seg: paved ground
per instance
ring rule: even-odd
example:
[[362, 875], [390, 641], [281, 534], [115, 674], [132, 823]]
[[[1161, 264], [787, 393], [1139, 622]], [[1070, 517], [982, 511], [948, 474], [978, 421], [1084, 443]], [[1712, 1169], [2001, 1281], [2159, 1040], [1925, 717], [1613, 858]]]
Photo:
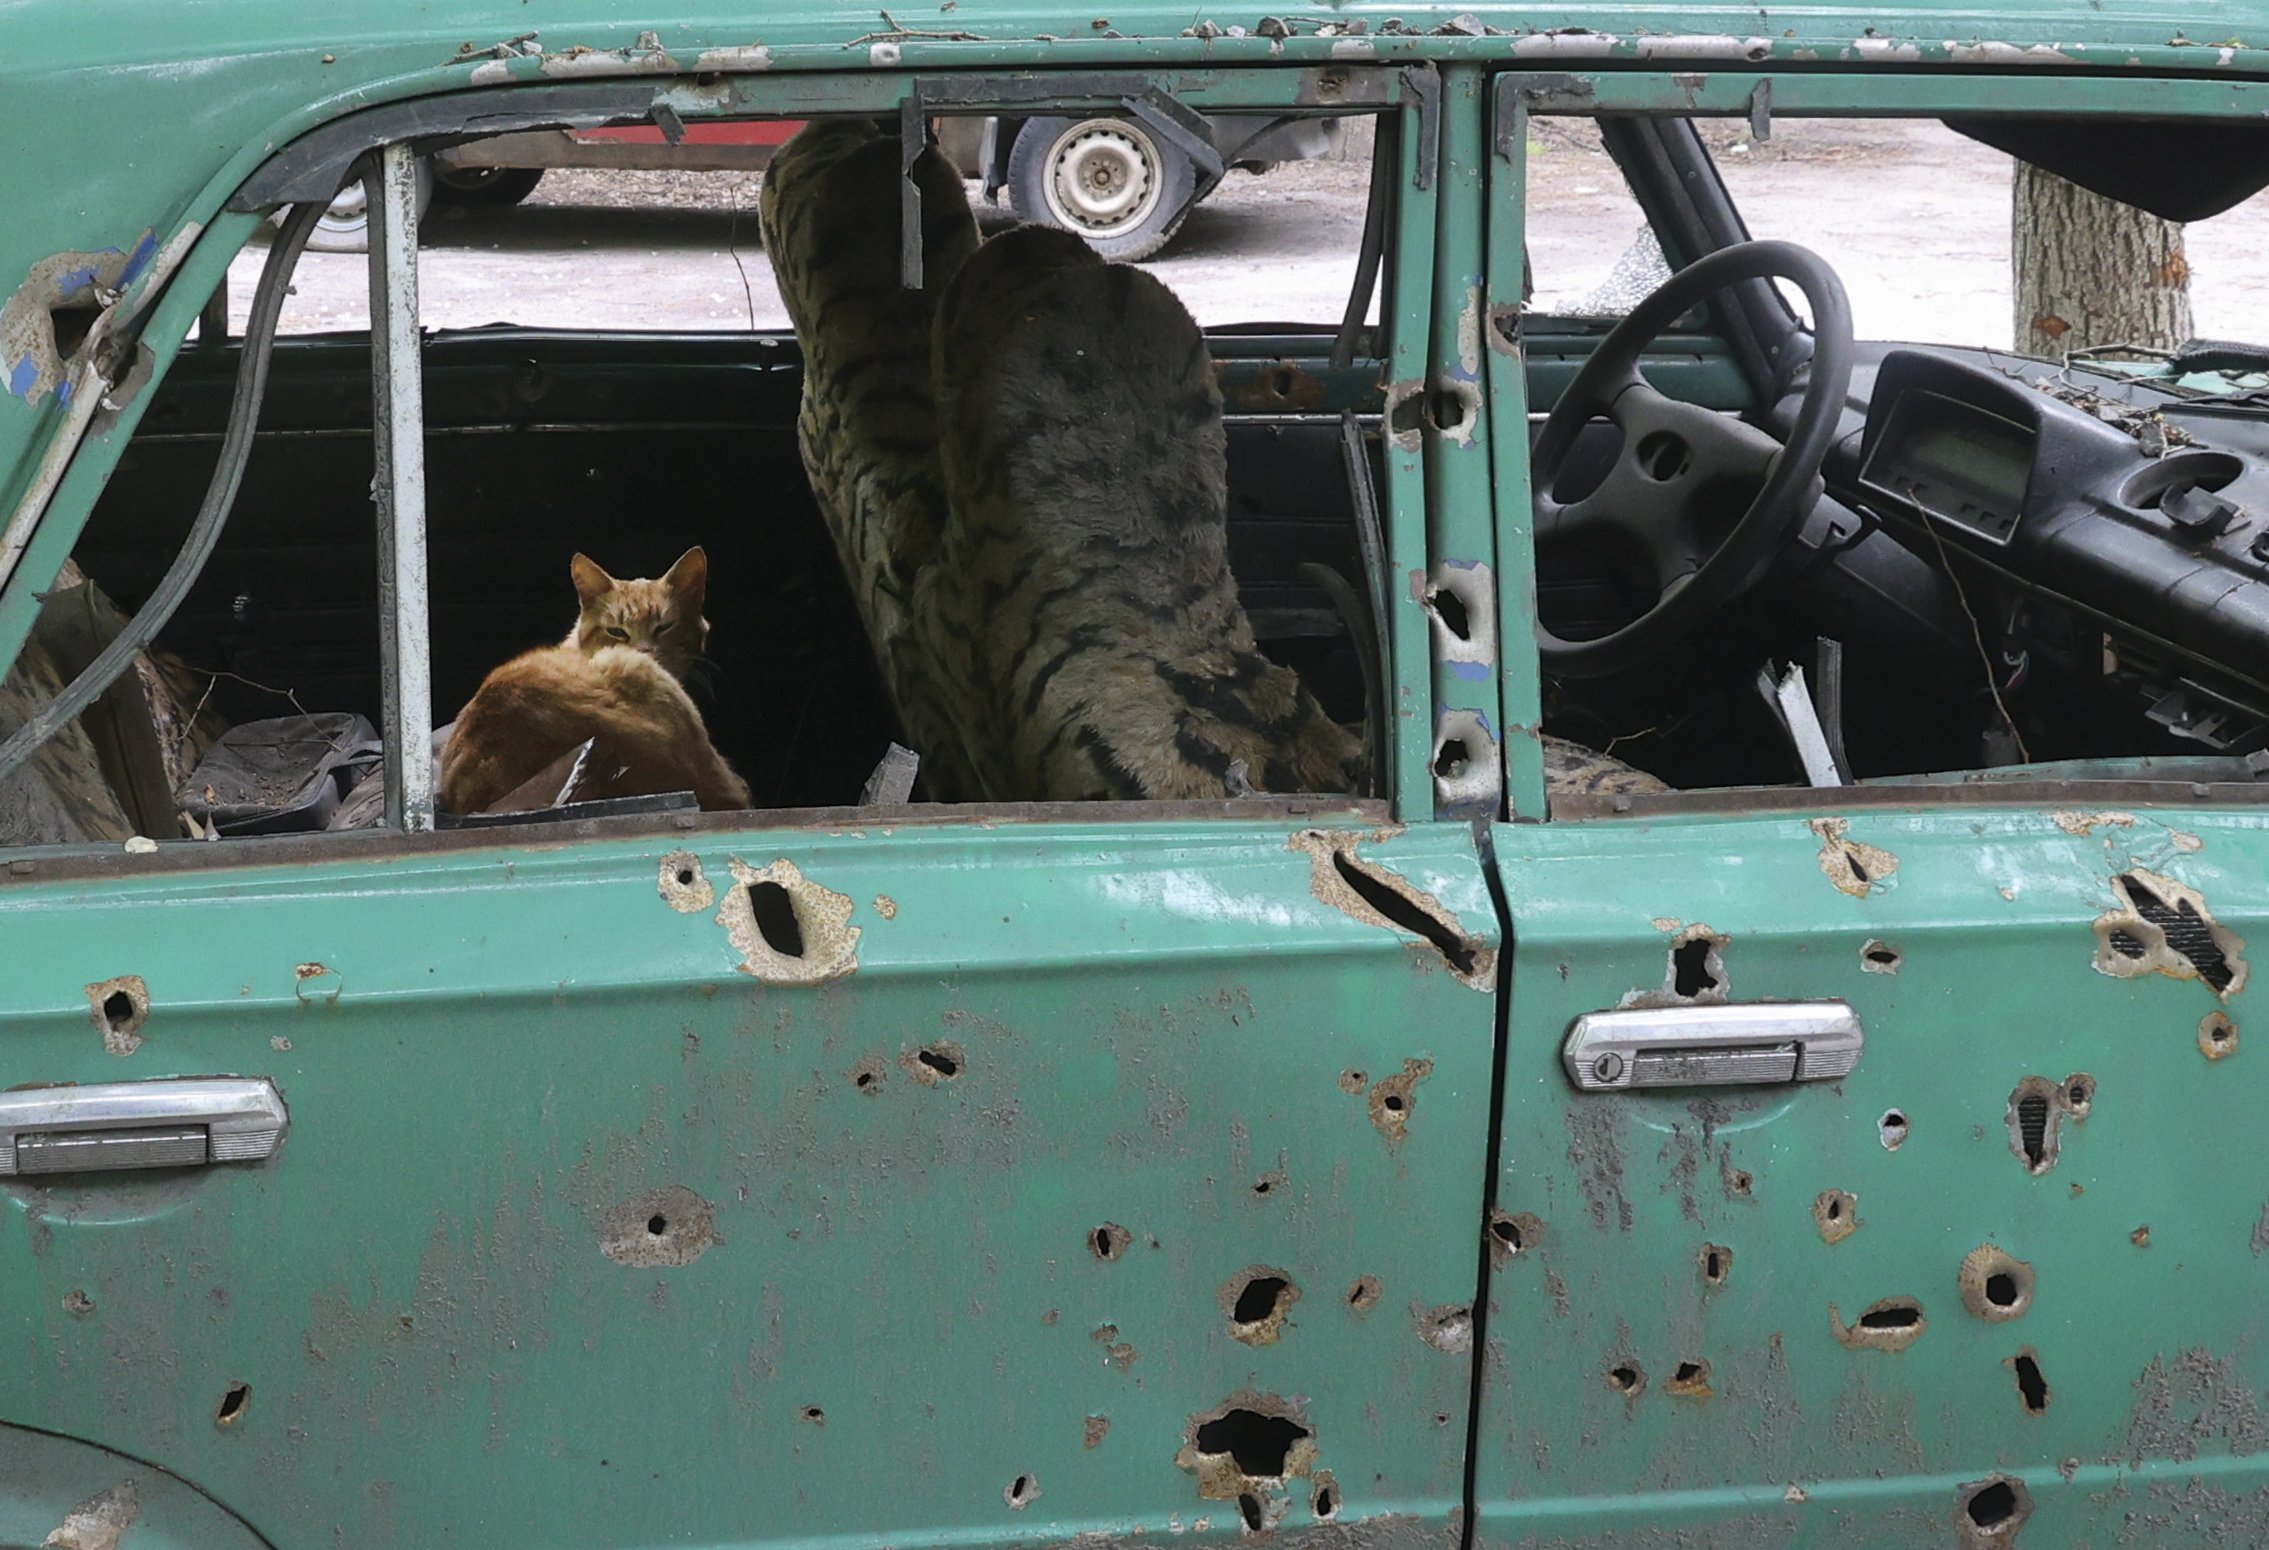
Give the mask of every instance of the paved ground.
[[[757, 235], [755, 174], [551, 173], [526, 205], [495, 212], [444, 211], [428, 222], [422, 271], [428, 324], [455, 328], [501, 321], [576, 328], [701, 329], [787, 326]], [[1756, 235], [1789, 237], [1816, 248], [1847, 281], [1863, 337], [1944, 340], [2006, 346], [2010, 339], [2008, 159], [1930, 124], [1783, 122], [1762, 146], [1727, 124], [1711, 128], [1724, 176]], [[1149, 265], [1208, 323], [1336, 320], [1343, 306], [1361, 226], [1367, 170], [1353, 161], [1290, 165], [1260, 177], [1237, 173], [1189, 219], [1177, 241]], [[1570, 127], [1544, 123], [1532, 148], [1531, 256], [1540, 303], [1576, 303], [1608, 282], [1640, 222], [1612, 162]], [[2189, 231], [2198, 333], [2269, 341], [2269, 197]], [[308, 254], [285, 323], [296, 330], [362, 326], [365, 261], [355, 256]], [[239, 260], [232, 288], [240, 320], [259, 261], [257, 250]], [[988, 226], [1007, 221], [1005, 212], [982, 212]]]

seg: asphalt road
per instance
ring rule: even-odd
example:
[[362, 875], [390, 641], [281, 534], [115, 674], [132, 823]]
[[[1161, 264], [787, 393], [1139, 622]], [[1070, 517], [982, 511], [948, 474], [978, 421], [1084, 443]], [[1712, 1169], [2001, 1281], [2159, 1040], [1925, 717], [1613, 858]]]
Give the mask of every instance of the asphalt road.
[[[757, 174], [552, 172], [525, 205], [496, 211], [442, 210], [427, 221], [422, 269], [425, 320], [437, 328], [500, 323], [596, 329], [771, 329], [788, 327], [756, 229]], [[2010, 343], [2008, 159], [1926, 123], [1781, 122], [1770, 142], [1753, 146], [1734, 125], [1711, 126], [1720, 168], [1755, 235], [1790, 237], [1818, 250], [1846, 280], [1862, 337], [2006, 345]], [[1363, 216], [1367, 169], [1353, 161], [1285, 165], [1263, 176], [1234, 173], [1150, 267], [1209, 325], [1263, 321], [1335, 322], [1344, 305]], [[1530, 250], [1539, 304], [1569, 306], [1608, 290], [1641, 222], [1614, 166], [1574, 125], [1541, 120], [1530, 156]], [[2269, 342], [2269, 198], [2189, 229], [2196, 333]], [[364, 326], [366, 266], [359, 256], [308, 254], [284, 326], [303, 331]], [[231, 289], [240, 320], [261, 255], [256, 248], [238, 260]], [[1008, 223], [1006, 210], [980, 209], [988, 229]]]

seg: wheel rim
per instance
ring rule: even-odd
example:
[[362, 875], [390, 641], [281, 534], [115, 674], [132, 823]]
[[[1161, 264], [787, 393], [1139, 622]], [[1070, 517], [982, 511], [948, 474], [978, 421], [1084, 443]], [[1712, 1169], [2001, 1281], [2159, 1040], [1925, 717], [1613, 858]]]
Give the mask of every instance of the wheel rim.
[[436, 161], [433, 173], [435, 180], [440, 186], [459, 192], [476, 191], [496, 181], [505, 169], [493, 167], [456, 167]]
[[1155, 210], [1163, 193], [1159, 151], [1146, 135], [1119, 120], [1088, 120], [1075, 125], [1058, 138], [1049, 155], [1045, 192], [1049, 215], [1061, 226], [1087, 235], [1108, 235], [1141, 226]]
[[359, 228], [367, 222], [367, 188], [362, 179], [356, 178], [344, 186], [332, 201], [318, 223], [334, 229], [348, 229]]

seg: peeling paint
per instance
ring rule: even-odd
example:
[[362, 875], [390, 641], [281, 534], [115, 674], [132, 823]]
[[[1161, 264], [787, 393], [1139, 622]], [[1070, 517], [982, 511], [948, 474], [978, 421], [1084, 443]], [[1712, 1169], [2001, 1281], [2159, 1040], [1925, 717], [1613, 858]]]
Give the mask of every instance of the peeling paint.
[[674, 910], [681, 913], [695, 913], [709, 908], [715, 901], [714, 887], [704, 876], [698, 857], [687, 851], [674, 851], [663, 856], [659, 862], [657, 887], [660, 897]]
[[2178, 979], [2199, 979], [2225, 1002], [2243, 989], [2248, 973], [2242, 937], [2217, 923], [2199, 892], [2173, 879], [2135, 867], [2110, 879], [2120, 906], [2100, 915], [2094, 924], [2096, 943], [2092, 964], [2098, 972], [2114, 978], [2136, 978], [2155, 973]]
[[771, 68], [773, 61], [772, 49], [762, 45], [740, 45], [707, 49], [696, 55], [693, 68], [696, 73], [762, 71]]
[[147, 1022], [150, 1010], [150, 997], [145, 980], [140, 975], [127, 975], [89, 984], [84, 988], [91, 1021], [101, 1035], [106, 1053], [120, 1057], [131, 1056], [143, 1043], [142, 1030]]
[[140, 1519], [140, 1506], [137, 1486], [131, 1477], [75, 1506], [42, 1541], [43, 1550], [117, 1550], [123, 1537]]
[[714, 1209], [709, 1202], [685, 1187], [673, 1184], [639, 1194], [606, 1209], [599, 1221], [599, 1250], [609, 1261], [639, 1268], [679, 1267], [693, 1263], [714, 1244], [723, 1241], [714, 1230]]
[[1837, 889], [1853, 897], [1865, 898], [1877, 887], [1887, 885], [1898, 868], [1897, 857], [1877, 847], [1848, 839], [1849, 821], [1840, 817], [1809, 820], [1807, 825], [1822, 841], [1819, 857], [1820, 868]]
[[[24, 280], [0, 306], [0, 387], [33, 406], [52, 393], [66, 403], [70, 398], [69, 365], [93, 337], [92, 319], [116, 304], [122, 292], [148, 267], [156, 252], [154, 229], [147, 229], [127, 248], [62, 251], [32, 263]], [[84, 320], [86, 328], [59, 336], [56, 314], [62, 312]]]
[[1109, 1432], [1111, 1423], [1107, 1417], [1102, 1415], [1088, 1415], [1083, 1421], [1083, 1448], [1091, 1450], [1099, 1446]]
[[[784, 858], [758, 870], [735, 858], [730, 863], [737, 886], [727, 891], [715, 919], [743, 958], [739, 971], [768, 983], [818, 985], [849, 975], [858, 969], [856, 949], [862, 929], [848, 924], [853, 907], [852, 899], [807, 880], [793, 862]], [[801, 953], [788, 953], [765, 938], [757, 917], [751, 889], [769, 883], [784, 890], [792, 904]]]
[[875, 913], [884, 920], [894, 920], [898, 913], [898, 904], [888, 895], [878, 894], [871, 905]]
[[1388, 829], [1364, 832], [1304, 829], [1288, 838], [1286, 850], [1308, 854], [1311, 864], [1310, 892], [1316, 899], [1360, 921], [1418, 938], [1412, 948], [1436, 953], [1460, 981], [1477, 990], [1490, 993], [1495, 988], [1498, 952], [1467, 932], [1460, 920], [1434, 897], [1397, 874], [1358, 855], [1357, 849], [1364, 839], [1383, 840], [1400, 831]]
[[2269, 1451], [2269, 1414], [2264, 1413], [2260, 1394], [2246, 1381], [2238, 1359], [2218, 1356], [2203, 1348], [2192, 1348], [2172, 1357], [2156, 1356], [2135, 1378], [2124, 1457], [2133, 1464], [2157, 1458], [2185, 1464], [2201, 1455], [2251, 1455]]
[[1865, 1308], [1852, 1324], [1846, 1325], [1842, 1320], [1837, 1305], [1832, 1302], [1828, 1308], [1830, 1330], [1840, 1344], [1852, 1349], [1871, 1349], [1890, 1352], [1902, 1351], [1920, 1338], [1927, 1328], [1921, 1302], [1911, 1297], [1893, 1297], [1879, 1300]]
[[557, 53], [547, 53], [540, 56], [540, 70], [544, 76], [554, 78], [614, 77], [645, 74], [676, 74], [681, 68], [677, 60], [664, 50], [656, 32], [642, 32], [632, 46], [611, 50], [598, 50], [579, 46]]
[[2059, 811], [2048, 814], [2050, 821], [2063, 832], [2076, 838], [2086, 838], [2098, 827], [2132, 828], [2135, 823], [2134, 815], [2121, 812], [2093, 812]]
[[1424, 1308], [1414, 1304], [1412, 1310], [1414, 1321], [1421, 1339], [1436, 1349], [1451, 1354], [1460, 1354], [1471, 1350], [1473, 1341], [1473, 1323], [1471, 1307], [1464, 1305], [1446, 1305]]

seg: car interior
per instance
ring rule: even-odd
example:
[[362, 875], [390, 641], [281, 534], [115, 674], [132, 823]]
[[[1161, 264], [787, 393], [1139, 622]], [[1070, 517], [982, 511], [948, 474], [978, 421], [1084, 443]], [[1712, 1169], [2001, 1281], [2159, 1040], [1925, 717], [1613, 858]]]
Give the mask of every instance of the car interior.
[[[1676, 279], [1621, 318], [1503, 317], [1529, 359], [1545, 729], [1684, 793], [1873, 782], [1964, 784], [2061, 776], [2242, 784], [2269, 772], [2269, 429], [2253, 407], [2269, 350], [2216, 343], [2170, 359], [2030, 361], [2001, 350], [1855, 340], [1826, 263], [1787, 244], [1754, 245], [1692, 119], [1631, 116], [1597, 123]], [[796, 450], [799, 349], [788, 332], [627, 337], [496, 328], [432, 332], [425, 347], [434, 716], [443, 721], [505, 657], [558, 638], [573, 615], [565, 557], [582, 548], [619, 575], [656, 575], [692, 543], [709, 550], [710, 659], [688, 688], [761, 809], [855, 806], [895, 737], [895, 723]], [[214, 836], [368, 825], [381, 699], [368, 336], [298, 336], [278, 344], [256, 445], [221, 542], [138, 675], [158, 749], [103, 758], [130, 832]], [[1209, 331], [1228, 399], [1231, 562], [1263, 652], [1296, 672], [1336, 720], [1363, 721], [1372, 620], [1359, 605], [1371, 536], [1360, 521], [1381, 480], [1378, 412], [1319, 413], [1310, 384], [1379, 373], [1359, 306], [1346, 319]], [[158, 389], [73, 558], [112, 609], [130, 613], [149, 597], [181, 545], [225, 423], [239, 348], [212, 336], [188, 344]], [[321, 789], [164, 824], [224, 727], [330, 712]], [[2269, 179], [2225, 170], [2146, 186], [2120, 155], [2102, 192], [2188, 213], [2227, 208]], [[16, 821], [12, 844], [122, 837], [83, 817]], [[1988, 121], [1953, 128], [2046, 159], [2057, 147]], [[153, 742], [112, 729], [96, 745]]]

